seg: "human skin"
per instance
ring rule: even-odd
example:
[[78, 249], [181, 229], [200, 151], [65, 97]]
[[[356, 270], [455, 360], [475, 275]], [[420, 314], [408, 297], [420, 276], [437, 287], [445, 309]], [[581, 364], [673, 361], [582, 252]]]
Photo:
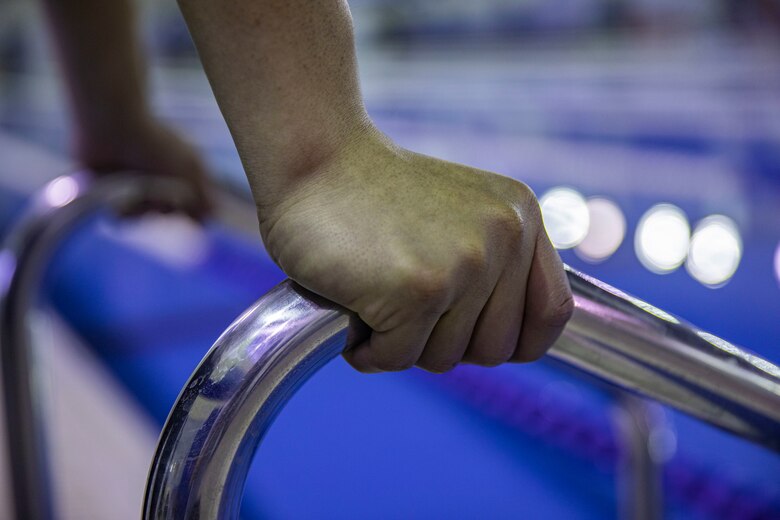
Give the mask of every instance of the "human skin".
[[353, 366], [363, 372], [404, 370], [414, 365], [433, 372], [446, 372], [462, 361], [486, 366], [534, 360], [543, 355], [560, 334], [573, 310], [573, 300], [562, 265], [544, 230], [537, 201], [528, 186], [507, 177], [431, 158], [400, 148], [376, 128], [364, 109], [358, 81], [351, 16], [346, 2], [338, 0], [178, 0], [219, 105], [234, 138], [256, 202], [262, 238], [271, 256], [293, 280], [353, 311], [373, 330], [369, 340], [344, 355]]
[[63, 72], [73, 119], [72, 145], [75, 158], [98, 175], [130, 170], [138, 172], [180, 178], [195, 191], [194, 204], [183, 209], [193, 217], [202, 218], [209, 212], [211, 205], [206, 170], [199, 156], [192, 146], [152, 115], [147, 97], [144, 60], [137, 36], [136, 18], [133, 0], [42, 0], [52, 32], [54, 45]]
[[[273, 259], [295, 281], [357, 313], [372, 330], [369, 340], [345, 354], [347, 361], [362, 372], [397, 371], [416, 365], [431, 372], [445, 372], [462, 361], [491, 367], [508, 361], [524, 362], [540, 358], [558, 337], [574, 309], [571, 294], [561, 263], [544, 230], [537, 201], [527, 185], [499, 175], [417, 154], [399, 147], [378, 130], [365, 111], [358, 83], [351, 15], [343, 0], [179, 0], [216, 98], [236, 143], [257, 207], [262, 238]], [[151, 116], [145, 91], [142, 59], [134, 33], [133, 12], [129, 0], [44, 0], [54, 31], [69, 90], [76, 126], [74, 150], [83, 163], [97, 170], [134, 169], [183, 178], [200, 194], [198, 207], [189, 211], [198, 217], [207, 211], [209, 196], [203, 166], [189, 145]]]

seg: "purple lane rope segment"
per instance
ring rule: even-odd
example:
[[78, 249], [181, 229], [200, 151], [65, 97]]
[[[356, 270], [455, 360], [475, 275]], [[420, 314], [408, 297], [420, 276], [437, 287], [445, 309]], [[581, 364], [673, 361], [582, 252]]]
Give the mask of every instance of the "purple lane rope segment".
[[[435, 376], [416, 370], [418, 378], [453, 395], [481, 413], [509, 428], [538, 439], [591, 464], [606, 473], [614, 473], [619, 456], [619, 449], [608, 414], [582, 413], [582, 407], [560, 396], [548, 395], [540, 403], [538, 386], [513, 378], [494, 370], [487, 374], [476, 367], [462, 366], [444, 376]], [[678, 454], [664, 465], [664, 491], [667, 497], [685, 507], [711, 518], [741, 520], [780, 520], [780, 494], [739, 484], [720, 474], [716, 474], [695, 461]]]

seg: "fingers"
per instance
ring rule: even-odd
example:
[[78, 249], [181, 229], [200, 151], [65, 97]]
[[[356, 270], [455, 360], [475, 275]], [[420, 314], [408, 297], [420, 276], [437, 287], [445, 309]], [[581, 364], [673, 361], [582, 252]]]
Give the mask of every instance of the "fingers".
[[427, 319], [409, 320], [388, 331], [374, 331], [367, 342], [352, 349], [344, 354], [344, 358], [357, 370], [364, 373], [371, 373], [389, 371], [401, 371], [413, 367], [420, 357], [439, 317], [435, 316]]
[[573, 311], [573, 301], [568, 282], [559, 257], [544, 233], [538, 233], [535, 248], [522, 248], [520, 254], [524, 251], [534, 251], [528, 267], [526, 258], [515, 261], [499, 279], [488, 299], [460, 296], [453, 308], [442, 314], [403, 323], [394, 329], [383, 332], [373, 332], [369, 341], [345, 354], [347, 361], [360, 372], [402, 371], [414, 365], [435, 373], [444, 373], [462, 362], [486, 366], [495, 366], [508, 361], [527, 362], [540, 358], [558, 338]]
[[213, 213], [214, 209], [213, 194], [213, 187], [210, 182], [208, 173], [202, 163], [198, 160], [196, 160], [189, 173], [183, 180], [190, 183], [194, 191], [194, 197], [189, 205], [184, 209], [185, 213], [195, 220], [201, 222]]
[[[526, 362], [540, 358], [558, 338], [573, 311], [573, 301], [567, 278], [558, 255], [545, 234], [536, 200], [527, 188], [504, 186], [503, 192], [514, 203], [508, 208], [499, 204], [479, 205], [472, 220], [463, 219], [447, 226], [421, 227], [430, 236], [422, 255], [418, 249], [419, 239], [406, 244], [407, 251], [415, 261], [413, 270], [406, 266], [406, 271], [389, 270], [385, 274], [392, 294], [407, 296], [384, 299], [381, 307], [394, 321], [391, 326], [379, 316], [373, 316], [381, 326], [373, 332], [368, 342], [345, 354], [347, 361], [362, 372], [400, 371], [415, 365], [435, 373], [445, 372], [464, 362], [485, 366], [495, 366], [509, 361]], [[396, 319], [402, 313], [410, 315], [406, 321]], [[362, 317], [372, 312], [357, 309]], [[431, 257], [437, 263], [431, 268]]]
[[433, 373], [444, 373], [454, 368], [462, 359], [466, 351], [481, 309], [484, 303], [484, 299], [475, 300], [471, 299], [458, 307], [447, 312], [441, 317], [433, 330], [424, 350], [416, 363], [418, 367]]
[[[433, 373], [443, 373], [452, 369], [461, 362], [467, 349], [478, 318], [485, 302], [484, 298], [467, 299], [458, 307], [445, 312], [436, 320], [404, 325], [393, 331], [373, 333], [368, 343], [360, 346], [345, 354], [347, 361], [354, 367], [362, 372], [401, 371], [409, 368], [414, 365]], [[510, 357], [516, 347], [517, 333], [512, 343], [507, 345], [507, 354], [502, 358], [504, 362]], [[489, 355], [491, 360], [497, 356]]]
[[368, 345], [355, 349], [345, 357], [357, 369], [364, 372], [395, 371], [407, 369], [413, 365], [434, 373], [443, 373], [455, 368], [461, 361], [484, 366], [495, 366], [510, 360], [517, 347], [522, 321], [525, 288], [528, 265], [517, 264], [508, 275], [500, 277], [492, 293], [480, 287], [485, 283], [473, 282], [472, 286], [456, 300], [454, 306], [432, 321], [408, 324], [401, 330], [380, 333], [374, 332]]
[[197, 222], [203, 222], [210, 213], [212, 205], [198, 186], [187, 186], [193, 191], [185, 197], [180, 197], [175, 194], [169, 198], [160, 194], [150, 194], [118, 210], [119, 215], [125, 218], [137, 218], [152, 213], [167, 215], [175, 213], [183, 214]]
[[[166, 208], [162, 207], [156, 208], [165, 213], [173, 211], [182, 213], [200, 223], [213, 212], [213, 188], [210, 183], [208, 173], [202, 161], [192, 149], [182, 143], [178, 143], [182, 149], [166, 160], [160, 160], [156, 167], [148, 169], [148, 174], [176, 179], [181, 181], [189, 192], [175, 206]], [[157, 204], [164, 205], [166, 201], [160, 200]]]
[[133, 205], [120, 211], [122, 216], [131, 218], [141, 216], [148, 213], [159, 213], [163, 214], [180, 213], [185, 215], [198, 222], [203, 222], [213, 211], [212, 198], [210, 194], [208, 181], [205, 171], [193, 168], [191, 176], [187, 177], [176, 176], [158, 172], [149, 172], [138, 170], [141, 175], [178, 178], [185, 184], [186, 196], [181, 196], [177, 193], [170, 195], [158, 193], [150, 193]]
[[543, 356], [561, 334], [574, 309], [572, 294], [560, 258], [543, 231], [538, 234], [536, 247], [529, 275], [525, 298], [525, 306], [523, 318], [523, 325], [517, 349], [512, 357], [512, 361], [519, 362], [533, 361]]
[[198, 222], [202, 222], [214, 212], [214, 205], [208, 190], [207, 182], [203, 179], [195, 179], [193, 182], [193, 187], [195, 191], [194, 198], [181, 210], [189, 217]]
[[522, 326], [525, 301], [526, 282], [528, 267], [518, 263], [510, 267], [508, 272], [502, 275], [482, 311], [474, 329], [465, 357], [463, 362], [484, 366], [496, 366], [509, 360], [516, 350]]
[[121, 215], [131, 217], [150, 212], [168, 213], [180, 212], [199, 222], [205, 220], [213, 211], [213, 191], [206, 166], [195, 149], [177, 134], [160, 125], [154, 125], [151, 130], [146, 130], [138, 137], [125, 144], [120, 154], [114, 154], [98, 160], [93, 158], [85, 159], [85, 163], [99, 176], [104, 176], [131, 171], [155, 177], [178, 179], [191, 191], [182, 197], [178, 194], [158, 193], [149, 193], [145, 200], [139, 201], [136, 205], [121, 212]]

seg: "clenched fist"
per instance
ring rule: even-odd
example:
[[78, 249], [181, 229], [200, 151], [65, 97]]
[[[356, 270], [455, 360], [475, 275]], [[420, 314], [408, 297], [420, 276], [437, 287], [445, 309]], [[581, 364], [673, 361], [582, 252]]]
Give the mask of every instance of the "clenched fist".
[[528, 186], [503, 176], [427, 157], [400, 148], [372, 127], [347, 140], [293, 188], [258, 201], [262, 236], [270, 254], [287, 274], [303, 286], [355, 312], [373, 331], [368, 341], [345, 354], [346, 360], [361, 372], [398, 371], [415, 365], [435, 373], [446, 372], [462, 362], [492, 367], [508, 361], [523, 362], [540, 358], [558, 337], [573, 310], [573, 300], [561, 262], [545, 233], [537, 201]]
[[[179, 179], [193, 190], [194, 198], [189, 208], [178, 208], [197, 219], [201, 219], [210, 213], [212, 205], [212, 197], [206, 168], [196, 149], [177, 133], [153, 118], [145, 118], [141, 124], [133, 125], [121, 125], [116, 129], [98, 136], [90, 135], [76, 143], [76, 155], [81, 162], [99, 175], [106, 175], [131, 171], [146, 174]], [[172, 209], [152, 207], [148, 209]]]

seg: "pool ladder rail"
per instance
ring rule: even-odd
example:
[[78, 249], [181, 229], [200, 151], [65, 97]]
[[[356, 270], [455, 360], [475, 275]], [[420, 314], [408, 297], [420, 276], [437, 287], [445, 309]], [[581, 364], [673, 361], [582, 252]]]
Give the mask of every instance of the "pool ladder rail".
[[[369, 331], [354, 314], [286, 280], [274, 288], [239, 317], [215, 342], [180, 394], [163, 429], [149, 475], [143, 509], [144, 519], [237, 519], [246, 476], [256, 448], [275, 417], [298, 388], [321, 367], [347, 349], [365, 339]], [[631, 392], [657, 400], [773, 450], [780, 451], [780, 369], [776, 364], [690, 325], [653, 306], [567, 267], [575, 303], [574, 315], [548, 355]], [[19, 518], [52, 518], [48, 487], [43, 416], [32, 376], [33, 367], [24, 320], [51, 252], [76, 225], [99, 209], [122, 210], [143, 199], [158, 198], [174, 206], [186, 203], [187, 193], [167, 181], [145, 177], [108, 177], [93, 183], [86, 174], [57, 178], [44, 188], [8, 238], [0, 254], [0, 336], [7, 413], [14, 479], [14, 502]]]

